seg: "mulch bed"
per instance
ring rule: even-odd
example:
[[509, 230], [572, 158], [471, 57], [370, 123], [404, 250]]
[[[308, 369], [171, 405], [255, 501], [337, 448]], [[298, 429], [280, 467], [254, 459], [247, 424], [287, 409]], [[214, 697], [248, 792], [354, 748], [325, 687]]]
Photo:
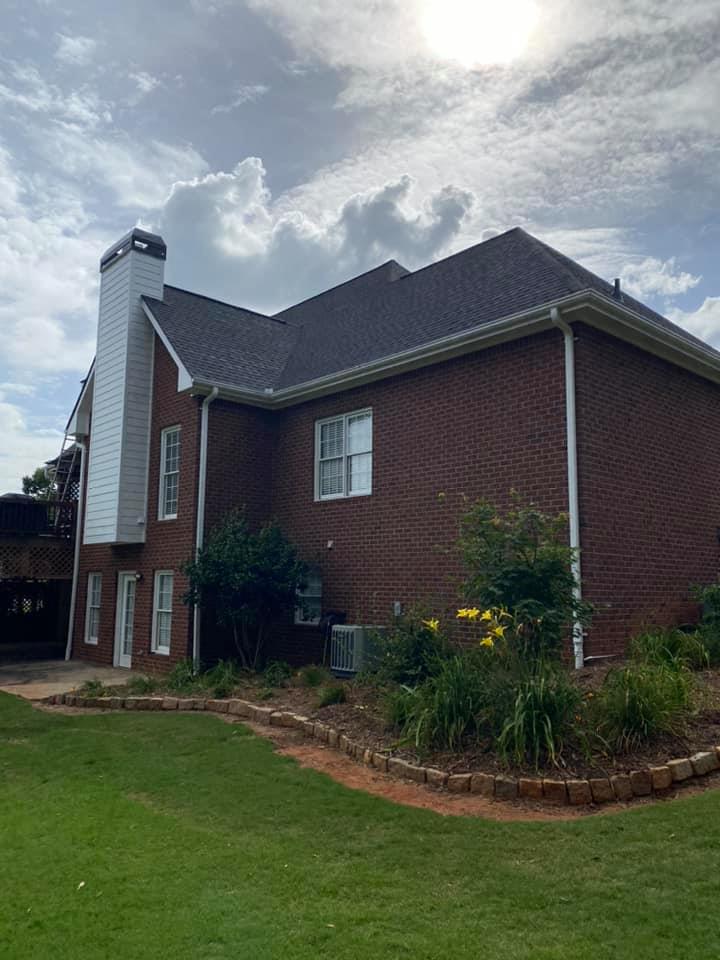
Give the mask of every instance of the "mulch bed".
[[[566, 746], [562, 766], [537, 769], [529, 766], [509, 766], [499, 759], [488, 742], [472, 744], [462, 753], [435, 751], [419, 754], [413, 745], [400, 742], [396, 733], [387, 729], [383, 713], [383, 695], [375, 687], [345, 682], [347, 702], [319, 708], [317, 690], [293, 684], [269, 690], [259, 680], [238, 685], [232, 695], [279, 710], [286, 710], [329, 724], [340, 733], [374, 751], [384, 751], [414, 763], [418, 762], [452, 773], [509, 773], [514, 776], [544, 776], [569, 779], [607, 776], [656, 765], [703, 750], [713, 750], [720, 742], [720, 671], [708, 670], [695, 675], [703, 692], [701, 709], [690, 723], [685, 737], [665, 737], [640, 750], [614, 757], [596, 756], [590, 759]], [[577, 679], [585, 690], [594, 690], [601, 684], [608, 666], [598, 666], [578, 672]], [[117, 688], [118, 695], [125, 695], [126, 690]]]

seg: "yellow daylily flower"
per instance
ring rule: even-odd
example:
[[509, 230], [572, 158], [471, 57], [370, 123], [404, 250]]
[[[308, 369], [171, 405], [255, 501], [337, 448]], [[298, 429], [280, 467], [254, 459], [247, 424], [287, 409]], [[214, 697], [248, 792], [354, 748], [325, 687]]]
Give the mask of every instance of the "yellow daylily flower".
[[434, 632], [438, 631], [440, 623], [439, 619], [435, 618], [430, 618], [432, 619], [422, 621], [423, 625], [427, 626], [431, 630]]
[[486, 635], [480, 642], [481, 646], [490, 648], [494, 647], [494, 641], [492, 637]]
[[491, 633], [500, 639], [504, 639], [505, 626], [499, 625], [492, 629]]
[[493, 612], [489, 609], [487, 609], [482, 612], [480, 619], [483, 621], [491, 621], [493, 618]]

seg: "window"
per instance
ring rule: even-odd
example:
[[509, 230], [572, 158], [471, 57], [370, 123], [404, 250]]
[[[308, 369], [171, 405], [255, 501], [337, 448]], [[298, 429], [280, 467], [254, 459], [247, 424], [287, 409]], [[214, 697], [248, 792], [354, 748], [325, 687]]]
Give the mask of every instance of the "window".
[[366, 410], [316, 422], [316, 460], [315, 481], [316, 499], [330, 499], [370, 494], [372, 487], [372, 411]]
[[101, 595], [102, 577], [100, 573], [90, 573], [88, 576], [87, 593], [87, 599], [84, 642], [88, 644], [97, 645], [99, 637]]
[[173, 578], [173, 571], [156, 571], [154, 581], [153, 623], [151, 648], [153, 652], [167, 655], [170, 651], [172, 610]]
[[316, 625], [320, 622], [322, 606], [322, 580], [318, 571], [308, 573], [304, 589], [297, 591], [298, 601], [295, 611], [295, 623], [302, 625]]
[[161, 460], [159, 506], [159, 519], [173, 519], [177, 517], [178, 505], [180, 454], [180, 427], [170, 427], [161, 432]]

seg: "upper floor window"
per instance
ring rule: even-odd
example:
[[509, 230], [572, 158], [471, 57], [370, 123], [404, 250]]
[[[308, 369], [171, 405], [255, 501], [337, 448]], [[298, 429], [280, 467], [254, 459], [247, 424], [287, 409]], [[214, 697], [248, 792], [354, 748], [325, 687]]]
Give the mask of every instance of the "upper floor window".
[[178, 509], [179, 481], [180, 451], [180, 426], [165, 428], [161, 434], [160, 488], [159, 497], [159, 519], [173, 519], [177, 517]]
[[315, 497], [320, 500], [371, 494], [372, 488], [372, 410], [364, 410], [316, 422], [315, 455]]
[[163, 570], [165, 571], [156, 571], [154, 581], [153, 617], [151, 645], [151, 650], [156, 653], [168, 654], [170, 653], [173, 589], [173, 571]]
[[87, 600], [84, 641], [88, 644], [98, 645], [99, 636], [102, 577], [100, 573], [88, 573], [87, 596]]

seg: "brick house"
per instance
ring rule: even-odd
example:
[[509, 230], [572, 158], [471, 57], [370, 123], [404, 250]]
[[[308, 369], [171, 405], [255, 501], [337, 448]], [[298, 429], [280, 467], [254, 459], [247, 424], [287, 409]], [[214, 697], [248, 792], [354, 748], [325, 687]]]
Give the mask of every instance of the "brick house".
[[629, 633], [646, 624], [684, 622], [697, 614], [690, 587], [716, 579], [720, 555], [717, 486], [720, 464], [720, 353], [518, 228], [412, 273], [393, 261], [270, 317], [163, 284], [166, 247], [160, 237], [135, 229], [102, 257], [97, 357], [67, 427], [83, 446], [82, 522], [68, 651], [76, 658], [149, 670], [166, 668], [182, 658], [216, 654], [216, 631], [180, 600], [187, 587], [181, 569], [212, 527], [232, 508], [244, 506], [254, 525], [273, 516], [315, 571], [294, 622], [279, 627], [271, 655], [297, 662], [317, 659], [322, 646], [316, 621], [323, 610], [344, 610], [349, 623], [387, 623], [398, 609], [420, 602], [440, 613], [454, 609], [461, 572], [454, 550], [463, 498], [485, 496], [504, 506], [513, 487], [548, 511], [568, 511], [571, 542], [580, 548], [581, 593], [597, 607], [590, 633], [574, 632], [575, 663], [622, 651]]

